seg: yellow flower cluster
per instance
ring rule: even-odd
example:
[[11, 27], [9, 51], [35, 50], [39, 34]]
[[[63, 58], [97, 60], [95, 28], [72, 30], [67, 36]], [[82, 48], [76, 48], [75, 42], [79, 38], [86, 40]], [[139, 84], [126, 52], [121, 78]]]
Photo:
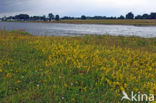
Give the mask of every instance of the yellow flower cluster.
[[[0, 87], [2, 87], [0, 90], [0, 94], [4, 102], [12, 102], [13, 98], [15, 102], [21, 102], [27, 101], [34, 102], [42, 102], [41, 99], [45, 100], [49, 99], [49, 102], [80, 102], [84, 103], [93, 102], [117, 102], [121, 99], [122, 91], [126, 91], [128, 94], [132, 91], [144, 93], [149, 93], [156, 94], [156, 60], [155, 43], [154, 39], [147, 39], [147, 46], [140, 46], [140, 41], [137, 45], [138, 40], [144, 40], [143, 38], [131, 37], [123, 37], [101, 36], [60, 37], [54, 36], [48, 37], [40, 36], [16, 35], [8, 35], [8, 36], [0, 34], [0, 78], [1, 82]], [[126, 42], [127, 44], [123, 44]]]
[[[62, 38], [58, 38], [56, 37], [53, 39], [47, 39], [47, 37], [45, 41], [37, 40], [33, 43], [32, 44], [36, 45], [36, 49], [41, 50], [44, 54], [48, 54], [48, 60], [45, 61], [45, 66], [48, 67], [52, 67], [56, 65], [67, 65], [70, 71], [75, 68], [76, 69], [80, 70], [81, 73], [89, 73], [89, 71], [93, 71], [98, 72], [101, 79], [100, 82], [101, 85], [105, 85], [106, 81], [112, 88], [121, 90], [122, 92], [125, 88], [128, 91], [141, 91], [150, 90], [146, 92], [153, 92], [156, 90], [155, 88], [156, 78], [155, 80], [156, 72], [156, 62], [154, 62], [156, 58], [156, 54], [154, 53], [150, 53], [147, 51], [141, 52], [143, 51], [130, 49], [125, 49], [118, 47], [114, 46], [110, 47], [98, 45], [92, 45], [90, 44], [86, 45], [82, 45], [79, 40], [71, 40]], [[119, 88], [116, 87], [119, 86]]]

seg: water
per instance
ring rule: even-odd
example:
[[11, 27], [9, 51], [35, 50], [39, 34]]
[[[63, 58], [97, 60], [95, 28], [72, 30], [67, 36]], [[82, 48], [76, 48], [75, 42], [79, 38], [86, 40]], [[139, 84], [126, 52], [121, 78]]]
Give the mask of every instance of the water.
[[113, 35], [133, 36], [132, 35], [148, 38], [153, 37], [156, 37], [156, 26], [137, 26], [119, 25], [107, 25], [89, 24], [66, 24], [48, 23], [26, 23], [8, 22], [0, 22], [0, 27], [1, 29], [12, 30], [19, 30], [21, 29], [26, 31], [32, 34], [37, 35], [57, 35], [61, 36], [74, 35], [74, 36], [79, 35], [91, 34], [95, 35], [107, 35], [105, 34]]

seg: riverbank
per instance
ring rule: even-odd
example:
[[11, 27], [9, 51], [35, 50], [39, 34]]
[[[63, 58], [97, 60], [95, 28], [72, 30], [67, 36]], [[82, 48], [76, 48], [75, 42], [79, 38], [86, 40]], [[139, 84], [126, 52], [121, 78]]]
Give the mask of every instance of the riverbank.
[[156, 81], [155, 77], [156, 73], [155, 69], [156, 63], [155, 64], [156, 54], [156, 38], [143, 38], [131, 36], [132, 37], [116, 36], [103, 35], [101, 36], [94, 35], [80, 36], [76, 37], [66, 36], [34, 36], [22, 31], [15, 31], [11, 32], [5, 31], [0, 31], [0, 101], [6, 103], [23, 103], [21, 102], [40, 103], [46, 102], [51, 103], [57, 103], [61, 102], [66, 103], [88, 103], [92, 102], [96, 103], [109, 102], [114, 103], [121, 102], [122, 92], [125, 91], [130, 95], [131, 91], [144, 93], [149, 94], [149, 93], [154, 94], [156, 90]]
[[[156, 26], [156, 20], [152, 20], [148, 19], [150, 20], [146, 19], [136, 20], [137, 19], [131, 20], [126, 20], [128, 19], [122, 20], [111, 20], [107, 19], [109, 20], [67, 20], [53, 21], [50, 22], [48, 21], [43, 22], [45, 21], [31, 21], [29, 22], [38, 23], [62, 23], [77, 24], [98, 24], [113, 25], [127, 25], [142, 26]], [[25, 21], [28, 22], [30, 21]]]
[[143, 26], [156, 26], [156, 20], [63, 20], [59, 21], [54, 21], [52, 22], [59, 23], [64, 23], [79, 24], [100, 24], [115, 25], [128, 25]]

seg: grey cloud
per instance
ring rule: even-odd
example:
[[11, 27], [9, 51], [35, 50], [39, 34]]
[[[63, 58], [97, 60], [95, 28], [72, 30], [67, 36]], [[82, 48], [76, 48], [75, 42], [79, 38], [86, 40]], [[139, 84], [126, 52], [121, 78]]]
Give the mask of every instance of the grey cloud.
[[0, 0], [0, 16], [9, 15], [20, 13], [30, 13], [30, 15], [41, 15], [46, 14], [50, 12], [52, 12], [55, 14], [59, 14], [63, 16], [65, 15], [74, 16], [79, 16], [83, 14], [88, 15], [94, 16], [95, 15], [117, 16], [118, 16], [121, 14], [125, 14], [130, 11], [134, 12], [136, 14], [147, 12], [148, 13], [156, 11], [156, 5], [155, 7], [156, 1], [154, 0]]

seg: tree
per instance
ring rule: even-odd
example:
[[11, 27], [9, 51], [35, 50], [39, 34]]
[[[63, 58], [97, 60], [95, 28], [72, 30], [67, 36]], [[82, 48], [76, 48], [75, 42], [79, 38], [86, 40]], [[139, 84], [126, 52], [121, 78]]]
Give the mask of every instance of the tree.
[[41, 20], [46, 21], [46, 16], [44, 15], [40, 17]]
[[31, 20], [38, 21], [36, 20], [41, 20], [41, 17], [39, 16], [35, 16], [31, 17]]
[[149, 15], [147, 14], [143, 14], [142, 17], [144, 19], [150, 19]]
[[150, 15], [150, 19], [156, 19], [156, 13], [151, 13]]
[[82, 15], [81, 18], [82, 20], [86, 20], [86, 16], [84, 15]]
[[49, 20], [50, 21], [54, 19], [54, 15], [51, 13], [48, 14]]
[[126, 19], [134, 19], [134, 14], [131, 12], [130, 12], [126, 15]]
[[71, 20], [76, 19], [74, 17], [66, 16], [65, 16], [60, 19], [67, 20]]
[[18, 14], [20, 15], [16, 15], [15, 18], [16, 19], [24, 20], [28, 20], [29, 19], [29, 15], [27, 14]]
[[126, 18], [122, 15], [117, 19], [124, 19]]
[[134, 18], [137, 19], [142, 19], [144, 18], [140, 15], [138, 15]]
[[60, 19], [59, 15], [56, 15], [55, 20], [57, 21], [61, 20]]

